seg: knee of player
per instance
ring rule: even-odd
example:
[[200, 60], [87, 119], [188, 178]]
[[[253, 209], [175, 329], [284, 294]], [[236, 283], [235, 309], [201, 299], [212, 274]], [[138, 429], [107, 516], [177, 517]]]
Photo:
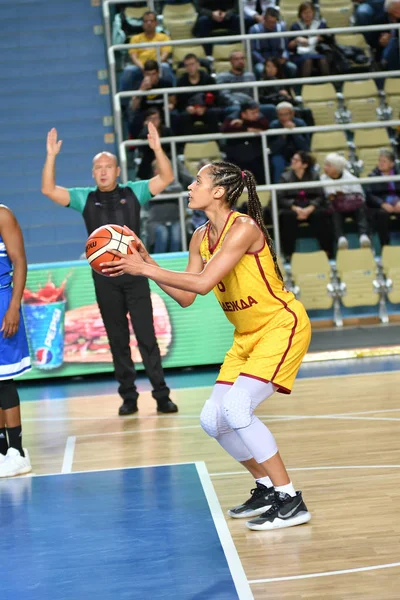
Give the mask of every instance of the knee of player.
[[251, 404], [252, 400], [250, 394], [246, 389], [233, 386], [224, 398], [222, 408], [224, 416], [229, 426], [234, 430], [248, 427], [251, 424], [253, 416], [253, 412]]
[[219, 433], [218, 422], [219, 422], [218, 407], [214, 402], [207, 400], [201, 412], [200, 417], [200, 424], [203, 429], [210, 437], [217, 438]]
[[9, 379], [0, 381], [0, 409], [6, 410], [14, 408], [19, 406], [20, 402], [18, 393], [14, 379]]

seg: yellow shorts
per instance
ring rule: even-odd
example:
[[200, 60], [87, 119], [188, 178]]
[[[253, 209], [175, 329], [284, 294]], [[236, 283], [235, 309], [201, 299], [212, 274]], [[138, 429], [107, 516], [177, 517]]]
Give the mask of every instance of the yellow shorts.
[[311, 325], [307, 314], [302, 304], [298, 300], [294, 300], [288, 304], [287, 309], [280, 310], [266, 326], [251, 332], [242, 334], [235, 332], [233, 345], [227, 354], [218, 376], [217, 383], [234, 383], [239, 375], [243, 375], [267, 382], [271, 382], [278, 387], [278, 392], [290, 394], [296, 376], [311, 339]]

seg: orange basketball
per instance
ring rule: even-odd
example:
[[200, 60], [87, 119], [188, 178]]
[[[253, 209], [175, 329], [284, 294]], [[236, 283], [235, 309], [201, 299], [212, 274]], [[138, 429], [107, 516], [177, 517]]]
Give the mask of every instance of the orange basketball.
[[137, 248], [138, 244], [136, 238], [132, 236], [131, 232], [124, 226], [110, 224], [98, 228], [91, 233], [86, 243], [86, 257], [91, 267], [97, 272], [103, 275], [107, 275], [101, 271], [102, 267], [100, 267], [101, 263], [113, 261], [118, 261], [119, 257], [109, 252], [109, 250], [116, 250], [124, 254], [131, 254], [130, 244]]

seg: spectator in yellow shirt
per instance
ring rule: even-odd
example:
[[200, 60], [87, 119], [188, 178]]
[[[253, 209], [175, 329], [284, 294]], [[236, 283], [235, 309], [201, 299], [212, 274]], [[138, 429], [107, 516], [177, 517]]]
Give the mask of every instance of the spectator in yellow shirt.
[[157, 48], [153, 47], [148, 48], [145, 44], [155, 42], [167, 42], [171, 39], [168, 35], [156, 31], [157, 21], [156, 13], [148, 11], [143, 14], [143, 33], [135, 35], [130, 38], [129, 43], [134, 44], [142, 43], [144, 47], [131, 49], [129, 54], [133, 64], [125, 66], [121, 79], [120, 87], [122, 91], [138, 89], [143, 79], [144, 65], [146, 61], [151, 60], [161, 63], [162, 78], [169, 80], [174, 87], [176, 84], [175, 77], [171, 67], [167, 61], [170, 56], [173, 48], [169, 45], [160, 47], [160, 59], [158, 62], [157, 52]]

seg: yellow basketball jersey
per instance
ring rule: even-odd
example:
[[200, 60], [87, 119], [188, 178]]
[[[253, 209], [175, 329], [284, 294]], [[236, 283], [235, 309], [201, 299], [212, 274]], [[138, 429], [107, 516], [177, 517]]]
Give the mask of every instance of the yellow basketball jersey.
[[[257, 252], [245, 254], [234, 268], [214, 288], [214, 292], [223, 311], [239, 333], [244, 333], [258, 330], [269, 322], [292, 302], [296, 303], [293, 293], [286, 290], [283, 283], [276, 274], [274, 263], [266, 241], [263, 247]], [[200, 254], [206, 264], [220, 248], [228, 231], [238, 217], [242, 217], [242, 213], [230, 212], [221, 235], [215, 246], [211, 247], [209, 239], [210, 224], [208, 224], [200, 246]]]

